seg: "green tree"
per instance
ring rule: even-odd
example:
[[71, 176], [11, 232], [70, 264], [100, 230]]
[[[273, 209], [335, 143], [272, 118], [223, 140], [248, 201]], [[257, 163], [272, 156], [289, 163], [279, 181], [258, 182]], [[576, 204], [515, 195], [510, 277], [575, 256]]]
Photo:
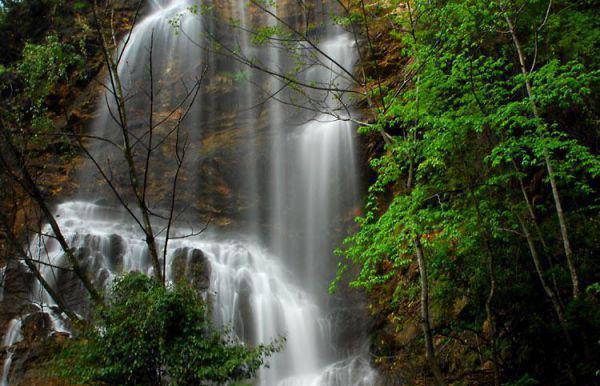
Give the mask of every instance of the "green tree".
[[[589, 241], [599, 238], [597, 187], [599, 159], [597, 152], [597, 93], [599, 78], [597, 55], [598, 23], [589, 23], [595, 11], [586, 1], [577, 5], [561, 1], [414, 1], [408, 5], [392, 2], [387, 10], [372, 12], [370, 22], [391, 24], [390, 37], [400, 42], [407, 61], [404, 72], [414, 75], [403, 92], [388, 92], [377, 122], [363, 128], [363, 133], [385, 131], [392, 135], [382, 154], [371, 161], [377, 176], [369, 191], [365, 214], [356, 219], [361, 229], [347, 240], [339, 252], [349, 264], [361, 268], [351, 285], [378, 294], [393, 285], [392, 304], [430, 301], [433, 341], [474, 331], [487, 342], [485, 357], [493, 363], [495, 383], [521, 379], [526, 373], [544, 383], [555, 377], [565, 377], [572, 383], [589, 382], [597, 365], [590, 354], [597, 351], [598, 313], [593, 311], [595, 300], [577, 289], [596, 282], [599, 272], [592, 256], [599, 251]], [[413, 289], [415, 283], [401, 279], [414, 264], [422, 272], [420, 298]], [[455, 318], [447, 315], [459, 299], [468, 299], [468, 312]], [[552, 365], [539, 362], [552, 351]], [[589, 51], [580, 49], [582, 41], [591, 43]], [[587, 29], [578, 23], [588, 21]], [[427, 288], [430, 299], [422, 294]], [[342, 263], [340, 273], [348, 268]]]
[[268, 345], [249, 347], [233, 338], [229, 331], [216, 329], [209, 320], [206, 307], [197, 291], [186, 285], [166, 288], [157, 280], [138, 273], [133, 273], [116, 279], [107, 306], [98, 309], [92, 325], [76, 338], [68, 341], [57, 362], [60, 375], [74, 382], [85, 384], [109, 384], [130, 385], [137, 384], [158, 385], [165, 384], [180, 385], [222, 383], [252, 378], [269, 356], [281, 348], [281, 340]]

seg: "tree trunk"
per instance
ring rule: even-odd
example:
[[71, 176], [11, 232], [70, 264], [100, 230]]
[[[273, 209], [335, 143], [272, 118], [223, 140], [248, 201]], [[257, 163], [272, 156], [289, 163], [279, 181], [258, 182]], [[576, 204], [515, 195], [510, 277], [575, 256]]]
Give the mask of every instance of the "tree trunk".
[[[96, 1], [92, 7], [95, 26], [100, 39], [104, 59], [109, 71], [109, 77], [111, 84], [111, 93], [115, 100], [117, 107], [119, 122], [124, 144], [123, 149], [123, 153], [128, 167], [128, 171], [131, 188], [136, 200], [136, 204], [142, 215], [143, 229], [144, 234], [155, 276], [159, 282], [163, 282], [161, 266], [155, 236], [153, 230], [149, 212], [145, 198], [145, 192], [146, 186], [143, 187], [143, 193], [141, 190], [131, 144], [126, 107], [122, 84], [118, 72], [118, 60], [116, 63], [111, 54], [109, 45], [105, 36], [100, 18], [98, 15]], [[141, 2], [138, 5], [138, 10]]]
[[[64, 252], [75, 274], [80, 280], [93, 300], [97, 304], [104, 304], [103, 299], [93, 285], [83, 269], [82, 269], [73, 252], [61, 231], [60, 227], [56, 221], [42, 193], [30, 174], [19, 151], [16, 149], [6, 128], [3, 126], [1, 127], [5, 142], [10, 153], [16, 164], [15, 166], [22, 178], [20, 178], [9, 172], [11, 178], [23, 188], [27, 193], [36, 203], [44, 215], [50, 226], [56, 239]], [[4, 157], [2, 157], [2, 162], [6, 168], [10, 168], [10, 166]]]
[[515, 160], [512, 160], [513, 166], [517, 174], [517, 179], [519, 183], [520, 189], [527, 207], [528, 213], [536, 232], [536, 234], [542, 245], [545, 251], [548, 247], [538, 224], [533, 205], [527, 193], [523, 179], [520, 174], [521, 172]]
[[556, 295], [545, 280], [542, 265], [539, 256], [535, 247], [534, 240], [522, 218], [517, 214], [516, 216], [526, 239], [535, 268], [537, 274], [544, 291], [551, 303], [553, 307], [566, 340], [569, 346], [572, 346], [572, 341], [568, 331], [565, 317]]
[[[545, 165], [547, 170], [559, 223], [561, 236], [566, 259], [571, 278], [573, 290], [573, 299], [578, 299], [580, 292], [578, 275], [576, 270], [571, 246], [567, 229], [566, 222], [551, 160], [545, 144], [543, 147], [543, 154]], [[534, 116], [539, 119], [540, 115], [536, 104], [533, 98], [533, 93], [531, 84], [528, 78], [529, 72], [526, 67], [525, 59], [520, 42], [517, 36], [512, 20], [505, 14], [505, 19], [507, 24], [515, 47], [517, 52], [521, 70], [525, 80], [525, 87], [527, 92]]]
[[[526, 204], [529, 216], [537, 235], [537, 237], [540, 241], [544, 252], [547, 253], [549, 250], [547, 243], [546, 243], [538, 223], [533, 206], [525, 188], [525, 185], [521, 176], [519, 175], [520, 171], [515, 160], [512, 161], [515, 170], [517, 173], [518, 177], [517, 177], [524, 200]], [[551, 274], [552, 282], [554, 289], [556, 295], [560, 305], [564, 308], [564, 304], [561, 296], [557, 282], [555, 273], [553, 271]], [[553, 264], [551, 259], [552, 258], [548, 257], [548, 263], [552, 269]]]
[[423, 248], [419, 239], [419, 236], [416, 236], [414, 242], [420, 274], [421, 290], [421, 322], [425, 340], [426, 357], [436, 383], [439, 386], [444, 386], [445, 384], [435, 353], [435, 351], [431, 329], [429, 311], [429, 297], [428, 276], [424, 257]]
[[490, 339], [494, 377], [494, 386], [500, 386], [500, 379], [499, 362], [496, 337], [496, 320], [492, 308], [492, 304], [496, 288], [496, 280], [494, 270], [494, 256], [488, 233], [488, 228], [484, 226], [478, 202], [477, 202], [473, 193], [471, 193], [475, 203], [478, 223], [478, 226], [485, 231], [483, 231], [483, 238], [484, 246], [487, 256], [487, 265], [490, 287], [485, 304], [486, 317], [490, 327]]
[[51, 287], [42, 275], [34, 261], [30, 257], [23, 249], [13, 232], [4, 218], [2, 220], [5, 224], [5, 230], [7, 238], [13, 249], [21, 258], [32, 273], [55, 303], [61, 312], [66, 314], [69, 319], [76, 325], [84, 322], [72, 311], [68, 308], [61, 295]]

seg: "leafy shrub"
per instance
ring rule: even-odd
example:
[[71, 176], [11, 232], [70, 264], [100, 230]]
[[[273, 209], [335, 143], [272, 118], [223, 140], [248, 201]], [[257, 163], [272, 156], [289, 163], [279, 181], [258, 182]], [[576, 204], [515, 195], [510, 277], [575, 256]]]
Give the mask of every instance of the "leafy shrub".
[[57, 360], [58, 373], [71, 381], [84, 384], [155, 385], [169, 384], [178, 385], [226, 383], [251, 378], [265, 362], [266, 358], [281, 348], [280, 342], [250, 348], [232, 338], [228, 332], [216, 329], [210, 322], [205, 305], [195, 290], [188, 286], [165, 287], [154, 279], [135, 272], [115, 281], [108, 305], [97, 311], [93, 324], [86, 328], [81, 335], [70, 341]]

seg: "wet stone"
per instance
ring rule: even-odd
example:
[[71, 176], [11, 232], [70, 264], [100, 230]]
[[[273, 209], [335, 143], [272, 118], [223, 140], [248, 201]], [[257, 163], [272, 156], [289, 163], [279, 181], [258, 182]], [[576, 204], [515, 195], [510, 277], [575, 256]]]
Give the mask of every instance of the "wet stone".
[[105, 288], [110, 277], [110, 273], [107, 269], [101, 268], [98, 272], [96, 276], [95, 284], [97, 284], [97, 288]]
[[0, 313], [2, 316], [2, 320], [8, 321], [21, 312], [24, 307], [28, 304], [29, 295], [33, 288], [35, 279], [33, 275], [24, 265], [17, 261], [12, 260], [8, 264], [4, 273], [3, 292], [3, 298], [0, 304]]
[[89, 312], [89, 308], [90, 304], [86, 289], [77, 275], [73, 271], [67, 270], [58, 270], [56, 276], [57, 288], [58, 292], [62, 295], [67, 307], [72, 310], [82, 315], [87, 315]]
[[107, 244], [108, 244], [105, 253], [105, 255], [108, 261], [109, 267], [113, 272], [120, 273], [123, 271], [123, 266], [124, 258], [126, 251], [126, 244], [122, 237], [116, 234], [112, 234], [108, 237]]
[[74, 254], [78, 261], [86, 260], [91, 254], [91, 252], [90, 248], [86, 247], [80, 247], [76, 249]]
[[207, 291], [210, 285], [210, 263], [202, 251], [198, 249], [182, 248], [178, 248], [171, 256], [171, 278], [176, 284], [180, 284], [185, 280], [189, 281], [192, 286], [200, 291]]
[[197, 249], [193, 249], [190, 256], [189, 256], [187, 273], [191, 280], [193, 285], [203, 291], [208, 290], [210, 283], [210, 279], [211, 269], [210, 264], [208, 260], [202, 251]]
[[52, 322], [48, 314], [44, 312], [39, 311], [30, 314], [26, 316], [23, 320], [22, 329], [22, 333], [24, 340], [30, 342], [38, 340], [42, 340], [46, 338], [51, 334], [52, 330]]

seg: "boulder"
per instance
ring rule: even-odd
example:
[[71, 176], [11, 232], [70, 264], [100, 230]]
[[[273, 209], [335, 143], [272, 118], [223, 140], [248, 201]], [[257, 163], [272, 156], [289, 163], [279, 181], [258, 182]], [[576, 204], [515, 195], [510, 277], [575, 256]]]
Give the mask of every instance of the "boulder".
[[68, 339], [68, 334], [62, 333], [55, 333], [42, 340], [38, 340], [31, 342], [23, 341], [17, 344], [14, 350], [10, 372], [9, 381], [10, 385], [19, 386], [38, 386], [67, 385], [68, 382], [50, 374], [47, 365], [58, 353], [61, 349], [66, 339]]
[[123, 266], [124, 258], [126, 251], [126, 244], [122, 237], [116, 234], [111, 234], [108, 239], [104, 241], [106, 244], [103, 252], [104, 252], [107, 262], [109, 266], [107, 268], [116, 273], [123, 273]]
[[0, 313], [2, 320], [7, 321], [13, 318], [20, 313], [22, 309], [28, 303], [29, 296], [34, 287], [35, 279], [32, 273], [28, 270], [26, 266], [15, 260], [10, 260], [7, 265], [4, 272], [3, 285], [3, 296], [0, 305]]
[[51, 334], [53, 326], [50, 316], [46, 313], [41, 311], [37, 311], [28, 315], [23, 318], [22, 327], [21, 331], [24, 341], [31, 342], [45, 339]]
[[186, 275], [187, 261], [187, 248], [177, 248], [173, 253], [170, 258], [171, 278], [176, 284], [180, 284], [184, 279]]
[[72, 310], [84, 316], [89, 315], [90, 309], [90, 302], [85, 288], [78, 276], [72, 270], [58, 270], [56, 274], [56, 288], [61, 295], [62, 295], [67, 307]]
[[186, 280], [195, 288], [202, 292], [208, 290], [210, 283], [210, 273], [211, 275], [210, 263], [202, 251], [198, 249], [186, 248], [177, 248], [171, 256], [171, 279], [177, 284], [179, 284]]
[[191, 281], [193, 285], [202, 291], [205, 291], [209, 289], [210, 283], [211, 268], [210, 264], [208, 260], [202, 251], [197, 249], [193, 249], [189, 255], [188, 253], [188, 259], [187, 274]]

